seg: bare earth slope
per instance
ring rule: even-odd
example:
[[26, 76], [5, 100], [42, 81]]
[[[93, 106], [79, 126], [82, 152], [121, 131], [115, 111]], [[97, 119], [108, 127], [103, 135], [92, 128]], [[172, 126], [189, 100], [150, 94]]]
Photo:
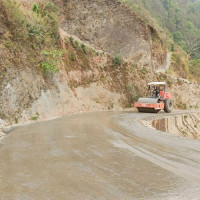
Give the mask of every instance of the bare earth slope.
[[116, 0], [100, 0], [96, 1], [86, 0], [78, 1], [80, 0], [69, 0], [64, 6], [62, 22], [61, 26], [65, 31], [77, 36], [82, 40], [87, 42], [104, 51], [114, 54], [118, 54], [139, 65], [148, 67], [153, 68], [165, 64], [166, 55], [166, 51], [162, 44], [162, 42], [159, 37], [158, 34], [154, 28], [143, 21], [135, 14], [123, 5]]

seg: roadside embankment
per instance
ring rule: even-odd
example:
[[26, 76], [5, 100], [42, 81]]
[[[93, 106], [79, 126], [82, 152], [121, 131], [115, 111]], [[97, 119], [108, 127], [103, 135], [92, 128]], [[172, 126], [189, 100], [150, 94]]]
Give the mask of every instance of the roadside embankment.
[[151, 123], [152, 126], [158, 130], [178, 135], [195, 139], [200, 139], [200, 113], [198, 112], [190, 113], [183, 113], [172, 115], [162, 116], [160, 115], [152, 120]]
[[4, 128], [8, 125], [4, 120], [0, 119], [0, 139], [6, 134], [4, 133], [3, 132]]

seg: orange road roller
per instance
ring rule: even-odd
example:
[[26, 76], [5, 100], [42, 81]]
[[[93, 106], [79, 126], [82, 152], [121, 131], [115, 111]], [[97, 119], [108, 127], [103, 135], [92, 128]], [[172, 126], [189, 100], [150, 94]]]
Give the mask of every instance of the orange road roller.
[[136, 107], [138, 111], [138, 112], [157, 113], [161, 111], [163, 108], [166, 113], [170, 113], [173, 109], [173, 102], [171, 98], [171, 95], [167, 92], [166, 91], [166, 83], [164, 82], [150, 82], [152, 83], [148, 83], [148, 89], [149, 97], [144, 98], [140, 98], [139, 97], [138, 102], [135, 102], [134, 107]]

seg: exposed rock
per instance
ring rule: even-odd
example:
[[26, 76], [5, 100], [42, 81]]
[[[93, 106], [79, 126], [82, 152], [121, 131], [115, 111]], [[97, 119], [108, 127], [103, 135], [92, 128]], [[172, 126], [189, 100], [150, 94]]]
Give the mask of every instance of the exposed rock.
[[[116, 0], [95, 0], [97, 1], [85, 0], [80, 1], [78, 0], [69, 0], [64, 8], [62, 20], [62, 28], [67, 32], [73, 35], [77, 36], [82, 40], [94, 46], [95, 48], [103, 50], [115, 55], [118, 54], [122, 55], [126, 59], [136, 63], [139, 65], [144, 66], [151, 68], [155, 68], [161, 65], [164, 65], [166, 61], [166, 51], [155, 29], [142, 20], [135, 14], [123, 5]], [[157, 42], [152, 41], [152, 37], [157, 37]]]

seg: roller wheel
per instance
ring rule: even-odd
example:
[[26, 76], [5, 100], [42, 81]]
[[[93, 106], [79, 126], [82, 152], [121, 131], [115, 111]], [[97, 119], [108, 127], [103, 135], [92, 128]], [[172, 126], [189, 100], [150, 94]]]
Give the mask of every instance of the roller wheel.
[[170, 113], [173, 109], [173, 103], [171, 99], [166, 99], [164, 102], [164, 110], [166, 113]]

